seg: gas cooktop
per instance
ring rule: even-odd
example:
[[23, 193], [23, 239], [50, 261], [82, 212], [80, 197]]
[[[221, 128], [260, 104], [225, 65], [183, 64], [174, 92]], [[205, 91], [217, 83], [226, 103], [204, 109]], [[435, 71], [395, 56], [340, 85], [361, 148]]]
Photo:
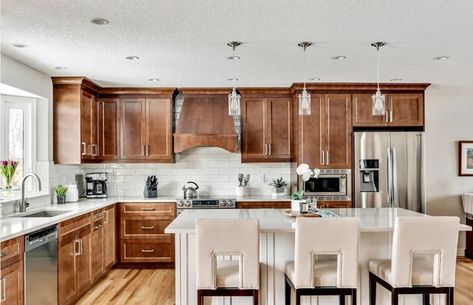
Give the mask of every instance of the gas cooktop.
[[200, 198], [188, 199], [179, 199], [176, 201], [178, 210], [179, 209], [205, 208], [236, 208], [236, 198], [227, 198], [205, 197], [198, 197]]

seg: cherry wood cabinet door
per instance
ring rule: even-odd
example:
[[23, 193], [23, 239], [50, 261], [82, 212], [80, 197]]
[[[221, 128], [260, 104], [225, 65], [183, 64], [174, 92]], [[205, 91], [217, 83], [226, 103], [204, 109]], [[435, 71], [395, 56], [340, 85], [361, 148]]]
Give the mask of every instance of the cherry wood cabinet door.
[[58, 292], [59, 304], [69, 304], [76, 297], [78, 293], [78, 289], [76, 275], [76, 256], [75, 256], [79, 249], [78, 242], [75, 240], [71, 240], [68, 242], [62, 243], [59, 244], [58, 253]]
[[292, 120], [291, 122], [292, 113], [291, 100], [288, 98], [275, 98], [267, 100], [268, 113], [267, 118], [267, 133], [268, 131], [267, 140], [267, 155], [271, 161], [291, 161], [291, 143], [292, 139], [291, 134], [291, 128]]
[[0, 305], [24, 305], [24, 296], [23, 289], [24, 285], [23, 270], [23, 260], [20, 261], [7, 267], [1, 269], [0, 284], [0, 294], [1, 298]]
[[157, 98], [153, 99], [146, 99], [146, 145], [145, 149], [146, 159], [169, 161], [173, 161], [172, 144], [172, 100], [167, 98]]
[[104, 212], [104, 222], [103, 220], [104, 228], [104, 238], [103, 236], [104, 242], [104, 266], [105, 268], [109, 267], [114, 264], [115, 264], [116, 260], [116, 255], [115, 246], [116, 248], [115, 239], [115, 226], [116, 222], [115, 215], [115, 207], [107, 208]]
[[[383, 126], [388, 126], [388, 116], [372, 116], [372, 100], [371, 98], [372, 94], [352, 94], [352, 122], [354, 127], [360, 127]], [[388, 98], [387, 96], [385, 101], [386, 105], [387, 110], [388, 108]]]
[[92, 151], [92, 145], [93, 121], [93, 109], [94, 99], [93, 95], [86, 91], [82, 90], [81, 99], [81, 134], [81, 149], [82, 159], [86, 160], [88, 159], [92, 159], [93, 156]]
[[119, 110], [119, 99], [109, 98], [99, 99], [99, 145], [100, 151], [99, 155], [101, 160], [117, 160], [119, 157], [119, 137], [118, 139], [119, 126], [118, 122], [119, 118], [118, 114]]
[[422, 126], [424, 125], [424, 102], [422, 93], [416, 94], [409, 94], [403, 93], [395, 94], [396, 93], [388, 95], [390, 113], [389, 124], [391, 126], [403, 126], [407, 127]]
[[91, 252], [90, 241], [91, 243], [90, 235], [90, 231], [85, 233], [79, 237], [80, 242], [79, 249], [79, 255], [76, 256], [76, 271], [78, 291], [80, 295], [81, 294], [88, 289], [91, 285], [91, 262], [90, 260], [91, 256]]
[[311, 114], [307, 116], [299, 116], [299, 129], [298, 127], [299, 135], [299, 163], [306, 163], [312, 168], [318, 168], [322, 167], [322, 127], [323, 117], [322, 100], [323, 96], [320, 94], [311, 94]]
[[267, 112], [268, 108], [265, 99], [257, 98], [250, 98], [246, 99], [242, 99], [242, 162], [252, 162], [264, 161], [267, 157], [267, 148], [266, 144], [268, 143], [267, 138]]
[[121, 141], [120, 145], [121, 149], [120, 158], [125, 160], [142, 159], [145, 157], [145, 104], [146, 106], [145, 99], [140, 98], [136, 99], [120, 99], [120, 137]]
[[91, 279], [94, 284], [100, 277], [104, 271], [104, 230], [102, 220], [95, 222], [92, 229], [91, 237], [91, 254], [90, 258], [91, 264]]
[[323, 150], [326, 155], [322, 158], [324, 162], [324, 167], [331, 168], [351, 168], [351, 134], [352, 130], [351, 117], [351, 94], [325, 94], [324, 97], [322, 122], [323, 120], [323, 128], [322, 132], [323, 138]]

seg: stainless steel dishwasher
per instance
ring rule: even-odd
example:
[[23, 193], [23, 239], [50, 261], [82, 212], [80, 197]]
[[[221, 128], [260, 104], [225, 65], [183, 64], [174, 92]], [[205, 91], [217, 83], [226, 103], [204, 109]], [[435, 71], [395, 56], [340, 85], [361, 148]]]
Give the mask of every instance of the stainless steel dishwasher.
[[57, 227], [54, 226], [39, 230], [26, 236], [25, 241], [25, 304], [28, 305], [57, 305], [57, 252]]

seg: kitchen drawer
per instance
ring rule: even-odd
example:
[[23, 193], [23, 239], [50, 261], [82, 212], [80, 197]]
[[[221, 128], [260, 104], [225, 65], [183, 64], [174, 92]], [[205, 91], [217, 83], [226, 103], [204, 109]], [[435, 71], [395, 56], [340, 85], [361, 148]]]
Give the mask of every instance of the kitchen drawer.
[[289, 201], [275, 201], [269, 202], [257, 201], [254, 201], [250, 202], [237, 202], [237, 208], [255, 209], [262, 208], [286, 209], [291, 208], [291, 202]]
[[15, 238], [2, 242], [0, 246], [0, 265], [2, 269], [17, 262], [23, 258], [24, 250], [24, 236], [19, 237]]
[[60, 236], [66, 235], [67, 234], [71, 232], [86, 226], [90, 226], [91, 220], [90, 214], [85, 214], [66, 221], [60, 223], [59, 228]]
[[98, 209], [100, 210], [96, 210], [92, 212], [92, 221], [97, 221], [103, 219], [103, 213], [104, 209]]
[[170, 236], [165, 238], [152, 240], [122, 240], [121, 242], [122, 252], [121, 250], [122, 255], [121, 262], [135, 263], [152, 262], [174, 262], [174, 255], [173, 238]]
[[121, 211], [121, 216], [128, 218], [128, 217], [133, 218], [139, 217], [140, 219], [149, 218], [171, 219], [175, 217], [175, 212], [176, 206], [175, 202], [171, 202], [167, 203], [121, 203], [120, 207]]
[[124, 218], [126, 219], [122, 219], [122, 223], [121, 230], [122, 238], [137, 237], [155, 237], [160, 236], [164, 234], [164, 230], [171, 222], [171, 220], [142, 219], [128, 219]]

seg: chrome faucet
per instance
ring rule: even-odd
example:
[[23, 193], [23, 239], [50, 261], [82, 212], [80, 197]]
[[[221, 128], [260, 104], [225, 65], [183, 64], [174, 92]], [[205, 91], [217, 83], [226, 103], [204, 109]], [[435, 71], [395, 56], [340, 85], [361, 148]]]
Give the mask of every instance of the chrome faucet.
[[26, 212], [26, 208], [30, 205], [27, 202], [25, 195], [25, 181], [26, 181], [28, 177], [33, 177], [36, 179], [38, 186], [38, 191], [40, 191], [42, 190], [41, 181], [38, 175], [33, 173], [28, 173], [30, 174], [26, 174], [22, 179], [21, 184], [21, 199], [19, 203], [19, 212]]

